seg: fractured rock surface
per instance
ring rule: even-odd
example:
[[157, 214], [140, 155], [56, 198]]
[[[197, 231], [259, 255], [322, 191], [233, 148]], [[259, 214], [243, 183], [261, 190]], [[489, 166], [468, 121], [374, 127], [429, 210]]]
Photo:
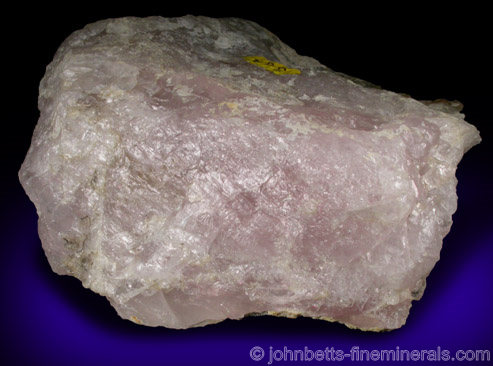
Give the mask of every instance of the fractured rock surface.
[[412, 301], [422, 296], [425, 280], [439, 258], [443, 237], [449, 232], [457, 202], [455, 168], [466, 151], [480, 141], [478, 132], [452, 104], [422, 103], [405, 96], [380, 89], [328, 69], [312, 58], [301, 56], [259, 25], [245, 20], [186, 16], [181, 18], [125, 18], [100, 21], [72, 34], [60, 47], [41, 82], [39, 100], [40, 117], [28, 154], [19, 174], [23, 186], [37, 208], [42, 244], [54, 272], [78, 277], [87, 288], [107, 297], [121, 316], [144, 325], [186, 328], [261, 313], [290, 316], [299, 315], [338, 321], [352, 327], [371, 330], [398, 328], [405, 323]]

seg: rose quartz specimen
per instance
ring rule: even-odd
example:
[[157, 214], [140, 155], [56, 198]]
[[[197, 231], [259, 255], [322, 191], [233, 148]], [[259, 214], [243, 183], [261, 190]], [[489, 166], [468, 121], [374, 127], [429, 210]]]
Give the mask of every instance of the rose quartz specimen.
[[84, 286], [108, 298], [121, 316], [144, 325], [186, 328], [257, 314], [315, 317], [366, 330], [394, 329], [404, 325], [412, 302], [422, 296], [425, 280], [439, 258], [443, 237], [449, 232], [457, 203], [455, 169], [464, 153], [480, 141], [479, 132], [463, 118], [453, 103], [423, 103], [335, 72], [310, 57], [301, 56], [259, 25], [246, 20], [187, 16], [179, 18], [127, 18], [102, 20], [72, 34], [60, 47], [41, 82], [39, 100], [40, 118], [20, 174], [21, 183], [38, 210], [40, 238], [54, 272], [78, 277]]

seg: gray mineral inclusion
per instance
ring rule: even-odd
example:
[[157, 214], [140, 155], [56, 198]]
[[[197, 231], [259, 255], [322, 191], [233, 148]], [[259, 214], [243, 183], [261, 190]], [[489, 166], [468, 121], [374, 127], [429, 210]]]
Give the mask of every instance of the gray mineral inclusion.
[[251, 313], [322, 318], [366, 330], [396, 329], [405, 323], [412, 301], [421, 298], [426, 278], [438, 260], [443, 238], [449, 231], [457, 202], [455, 170], [464, 153], [481, 140], [476, 128], [466, 122], [453, 103], [423, 103], [333, 71], [311, 58], [299, 55], [270, 32], [251, 21], [188, 16], [168, 19], [158, 17], [109, 19], [90, 24], [70, 36], [61, 45], [41, 82], [39, 98], [40, 117], [28, 152], [19, 174], [23, 187], [38, 210], [41, 242], [54, 272], [78, 277], [84, 286], [108, 298], [121, 317], [143, 325], [186, 328], [239, 318]]

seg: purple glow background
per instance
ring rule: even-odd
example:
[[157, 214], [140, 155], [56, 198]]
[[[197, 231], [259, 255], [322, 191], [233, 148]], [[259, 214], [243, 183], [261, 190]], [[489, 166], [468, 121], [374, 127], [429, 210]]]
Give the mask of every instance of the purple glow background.
[[[268, 360], [253, 362], [249, 355], [251, 347], [301, 349], [306, 346], [312, 350], [334, 347], [347, 353], [353, 345], [365, 349], [435, 349], [439, 346], [450, 351], [483, 349], [493, 351], [493, 218], [491, 123], [493, 116], [489, 109], [493, 94], [487, 87], [492, 84], [491, 57], [487, 55], [490, 35], [479, 10], [470, 15], [462, 7], [459, 14], [438, 13], [406, 21], [398, 17], [376, 16], [367, 17], [364, 8], [359, 15], [344, 16], [337, 8], [321, 15], [315, 11], [257, 12], [253, 9], [215, 10], [209, 5], [202, 9], [194, 7], [165, 11], [161, 8], [141, 10], [119, 8], [117, 12], [87, 9], [63, 18], [57, 11], [29, 9], [29, 14], [22, 13], [24, 25], [7, 33], [12, 35], [6, 44], [9, 57], [4, 57], [7, 84], [10, 88], [2, 117], [2, 132], [1, 227], [2, 252], [0, 271], [2, 298], [0, 302], [1, 321], [0, 365], [266, 365]], [[399, 330], [378, 334], [351, 330], [339, 324], [300, 318], [295, 320], [269, 317], [255, 317], [184, 331], [142, 327], [120, 319], [105, 299], [83, 288], [77, 279], [58, 276], [52, 272], [42, 250], [37, 231], [37, 217], [34, 207], [20, 187], [16, 175], [28, 147], [38, 115], [36, 104], [39, 82], [60, 43], [73, 31], [94, 20], [129, 15], [144, 16], [148, 15], [179, 16], [189, 13], [219, 17], [236, 16], [253, 20], [268, 28], [300, 53], [312, 56], [334, 69], [370, 81], [387, 89], [407, 93], [418, 99], [459, 99], [465, 106], [466, 119], [480, 130], [484, 141], [466, 154], [457, 171], [459, 205], [450, 234], [445, 238], [442, 257], [428, 279], [428, 285], [422, 300], [414, 303], [407, 324]], [[468, 15], [474, 21], [464, 30], [446, 19]], [[361, 31], [353, 34], [348, 28], [352, 22], [358, 22]], [[398, 43], [394, 39], [395, 33], [402, 37]]]

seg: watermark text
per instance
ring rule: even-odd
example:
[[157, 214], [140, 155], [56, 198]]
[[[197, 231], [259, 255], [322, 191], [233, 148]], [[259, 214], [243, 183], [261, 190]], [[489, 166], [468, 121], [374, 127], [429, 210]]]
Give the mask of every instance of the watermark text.
[[398, 347], [394, 349], [384, 350], [370, 350], [362, 349], [357, 346], [353, 346], [348, 352], [332, 347], [327, 347], [324, 349], [313, 350], [305, 346], [303, 349], [289, 349], [287, 346], [282, 349], [275, 349], [271, 346], [265, 349], [256, 345], [250, 351], [250, 356], [252, 360], [265, 362], [270, 365], [276, 362], [289, 361], [340, 361], [349, 360], [358, 362], [359, 361], [487, 361], [491, 361], [491, 355], [489, 350], [457, 350], [455, 352], [438, 347], [430, 350], [409, 350]]

